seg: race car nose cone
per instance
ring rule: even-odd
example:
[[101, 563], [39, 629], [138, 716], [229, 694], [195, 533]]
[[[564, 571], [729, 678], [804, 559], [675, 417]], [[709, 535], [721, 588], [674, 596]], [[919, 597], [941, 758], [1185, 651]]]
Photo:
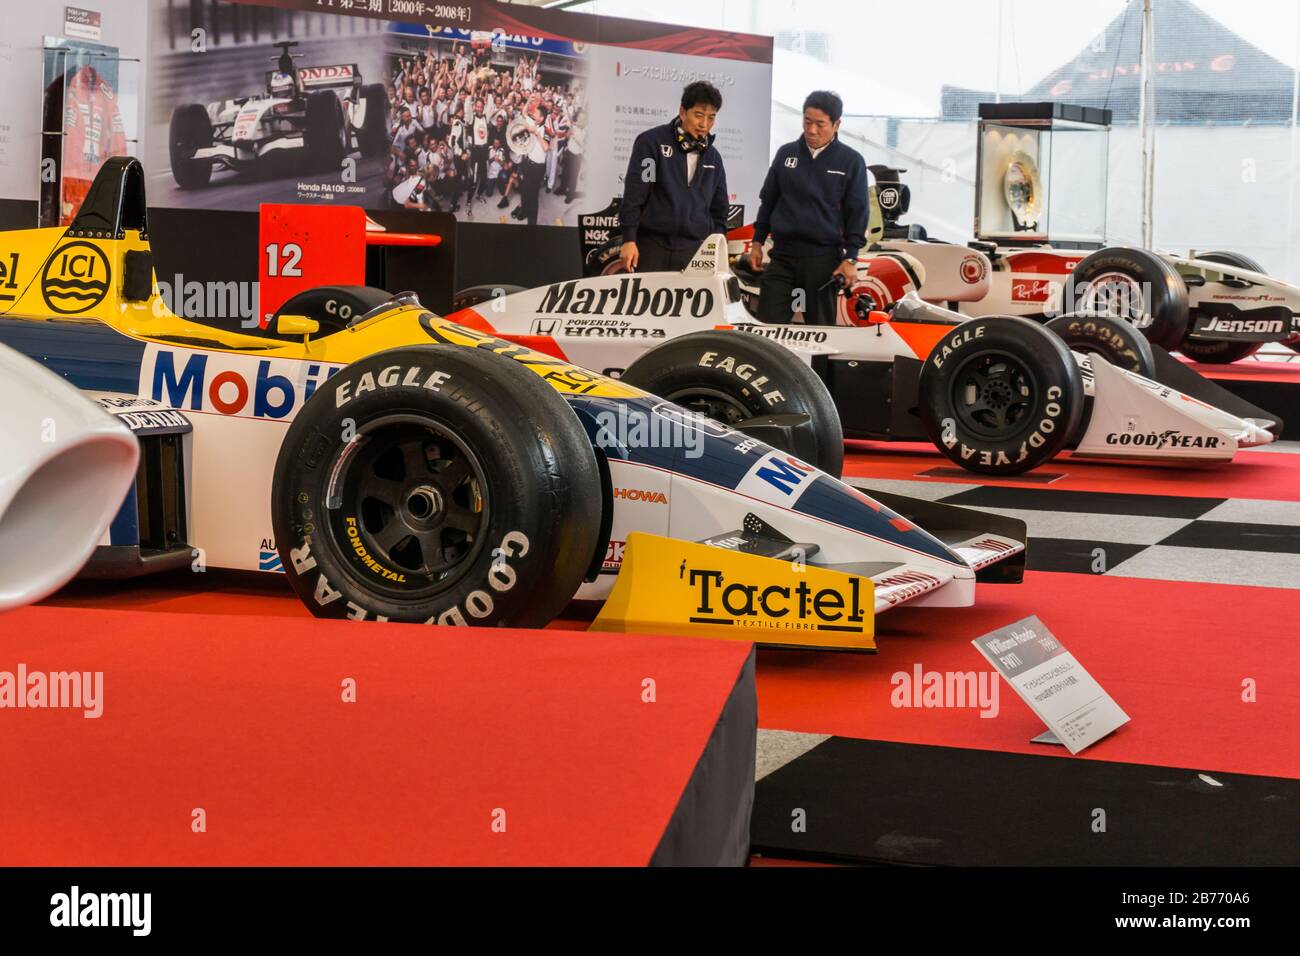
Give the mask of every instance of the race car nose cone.
[[1247, 428], [1238, 440], [1239, 447], [1251, 447], [1268, 444], [1276, 440], [1274, 434], [1265, 427], [1262, 423], [1252, 419], [1244, 419]]

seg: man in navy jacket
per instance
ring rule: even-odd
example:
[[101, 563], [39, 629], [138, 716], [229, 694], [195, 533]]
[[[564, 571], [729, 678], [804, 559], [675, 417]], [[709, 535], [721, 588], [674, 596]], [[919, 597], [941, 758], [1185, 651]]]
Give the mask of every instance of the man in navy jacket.
[[[856, 255], [865, 244], [869, 210], [867, 172], [862, 155], [837, 139], [843, 105], [839, 96], [829, 91], [815, 91], [804, 100], [803, 137], [778, 149], [760, 193], [760, 203], [749, 260], [755, 271], [762, 270], [758, 316], [764, 322], [790, 323], [794, 311], [802, 311], [808, 324], [834, 324], [836, 315], [835, 290], [827, 284], [837, 275], [843, 276], [849, 289], [856, 283]], [[766, 268], [762, 267], [763, 244], [770, 235], [774, 242]]]
[[722, 102], [721, 94], [711, 83], [696, 81], [684, 88], [678, 116], [672, 122], [643, 131], [634, 141], [626, 172], [620, 213], [623, 242], [619, 258], [628, 271], [681, 271], [704, 239], [714, 232], [725, 233], [730, 200], [721, 155], [713, 145], [712, 129]]

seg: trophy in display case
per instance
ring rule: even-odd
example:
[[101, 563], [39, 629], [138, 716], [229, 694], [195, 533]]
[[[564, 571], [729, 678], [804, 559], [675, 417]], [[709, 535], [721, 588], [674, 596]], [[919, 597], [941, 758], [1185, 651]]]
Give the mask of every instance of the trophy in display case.
[[1102, 246], [1105, 237], [1110, 110], [1047, 102], [1031, 103], [979, 104], [975, 229], [976, 239], [1002, 245], [1048, 244], [1061, 247], [1094, 248]]

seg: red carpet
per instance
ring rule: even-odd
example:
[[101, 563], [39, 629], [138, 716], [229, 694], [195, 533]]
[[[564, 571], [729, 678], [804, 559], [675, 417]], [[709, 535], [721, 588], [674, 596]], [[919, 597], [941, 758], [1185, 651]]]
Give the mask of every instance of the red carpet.
[[[103, 717], [85, 720], [80, 710], [25, 709], [0, 711], [0, 859], [6, 865], [642, 865], [649, 861], [744, 664], [750, 645], [658, 637], [450, 629], [319, 621], [296, 614], [254, 621], [244, 617], [34, 607], [4, 615], [2, 671], [103, 671]], [[245, 612], [292, 603], [262, 595], [208, 596], [188, 600], [227, 603]], [[341, 681], [355, 678], [357, 703], [341, 701]], [[642, 680], [657, 681], [657, 703], [642, 703]], [[145, 603], [140, 588], [123, 588], [119, 604]], [[193, 808], [206, 811], [207, 832], [191, 832]], [[496, 808], [505, 809], [506, 832], [491, 830]]]
[[[979, 718], [977, 709], [896, 709], [891, 704], [891, 675], [922, 664], [925, 671], [977, 671], [990, 669], [969, 643], [975, 636], [1036, 613], [1130, 716], [1132, 721], [1082, 754], [1082, 758], [1300, 778], [1300, 646], [1287, 623], [1295, 617], [1296, 591], [1031, 572], [1022, 586], [981, 586], [979, 606], [968, 609], [900, 608], [878, 619], [878, 656], [760, 651], [758, 674], [760, 727], [882, 740], [1065, 756], [1066, 750], [1027, 742], [1045, 728], [1018, 696], [1004, 684], [999, 690], [1000, 714], [994, 719]], [[1256, 681], [1257, 703], [1242, 702], [1242, 680]]]
[[[1037, 473], [1061, 474], [1060, 478], [1049, 483], [1032, 478], [1035, 473], [1006, 479], [983, 476], [961, 470], [929, 444], [847, 441], [844, 474], [848, 477], [924, 480], [1019, 487], [1038, 487], [1059, 490], [1111, 492], [1191, 497], [1246, 498], [1300, 502], [1300, 455], [1246, 451], [1238, 452], [1232, 463], [1190, 465], [1169, 463], [1121, 463], [1091, 459], [1075, 459], [1066, 454], [1037, 469]], [[935, 468], [954, 469], [961, 472], [934, 477], [920, 474]]]

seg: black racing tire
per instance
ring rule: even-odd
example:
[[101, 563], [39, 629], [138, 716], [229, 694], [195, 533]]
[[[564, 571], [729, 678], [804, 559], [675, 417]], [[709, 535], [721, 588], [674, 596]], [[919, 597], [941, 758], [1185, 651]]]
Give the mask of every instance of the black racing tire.
[[1045, 463], [1067, 446], [1084, 414], [1085, 396], [1081, 370], [1063, 339], [1034, 321], [1017, 317], [993, 316], [969, 320], [956, 326], [928, 355], [919, 379], [919, 408], [924, 428], [938, 449], [955, 463], [978, 474], [1016, 475]]
[[1177, 349], [1184, 355], [1200, 364], [1229, 364], [1248, 357], [1258, 352], [1265, 343], [1256, 341], [1224, 340], [1205, 340], [1186, 338]]
[[837, 478], [843, 473], [844, 441], [839, 413], [826, 386], [813, 369], [787, 348], [760, 336], [735, 330], [707, 330], [687, 334], [659, 345], [633, 361], [620, 378], [626, 382], [731, 426], [747, 418], [780, 414], [807, 415], [810, 421], [811, 437], [807, 448], [782, 448]]
[[346, 119], [341, 102], [336, 94], [326, 89], [309, 94], [306, 103], [304, 125], [304, 143], [308, 165], [313, 168], [325, 169], [338, 168], [348, 149]]
[[590, 440], [569, 405], [544, 380], [516, 361], [480, 350], [444, 345], [403, 347], [378, 353], [344, 368], [320, 385], [289, 427], [276, 462], [271, 499], [272, 523], [283, 567], [295, 591], [315, 616], [462, 625], [540, 627], [552, 620], [572, 598], [595, 560], [603, 510], [600, 469]]
[[1183, 341], [1190, 321], [1186, 286], [1176, 270], [1157, 255], [1147, 250], [1127, 247], [1110, 247], [1092, 253], [1079, 262], [1067, 280], [1063, 306], [1067, 313], [1112, 314], [1138, 324], [1145, 323], [1141, 330], [1151, 342], [1173, 350]]
[[388, 128], [387, 124], [388, 104], [385, 84], [369, 84], [361, 88], [360, 98], [365, 107], [365, 120], [358, 132], [358, 145], [363, 157], [372, 157], [384, 154], [389, 146]]
[[346, 328], [352, 321], [394, 298], [392, 294], [384, 290], [365, 286], [325, 286], [314, 288], [298, 293], [282, 304], [271, 319], [270, 328], [274, 334], [276, 321], [280, 315], [302, 315], [317, 321], [320, 326], [318, 336], [328, 335]]
[[616, 244], [610, 243], [589, 251], [584, 259], [583, 270], [583, 277], [605, 276], [626, 273], [621, 260], [621, 243]]
[[1097, 354], [1113, 365], [1152, 379], [1155, 373], [1155, 361], [1151, 343], [1129, 322], [1108, 316], [1072, 314], [1058, 317], [1046, 323], [1045, 327], [1059, 336], [1071, 350], [1091, 354]]
[[189, 104], [178, 107], [173, 111], [169, 127], [169, 159], [173, 176], [178, 186], [183, 189], [200, 188], [209, 184], [213, 168], [211, 161], [194, 158], [198, 149], [210, 147], [213, 142], [213, 129], [206, 109], [200, 104]]
[[1268, 273], [1258, 261], [1239, 253], [1221, 250], [1201, 253], [1197, 253], [1194, 258], [1245, 269], [1264, 274]]
[[487, 302], [499, 297], [509, 296], [526, 290], [523, 286], [503, 284], [485, 284], [466, 288], [455, 293], [452, 304], [453, 311], [457, 311]]

